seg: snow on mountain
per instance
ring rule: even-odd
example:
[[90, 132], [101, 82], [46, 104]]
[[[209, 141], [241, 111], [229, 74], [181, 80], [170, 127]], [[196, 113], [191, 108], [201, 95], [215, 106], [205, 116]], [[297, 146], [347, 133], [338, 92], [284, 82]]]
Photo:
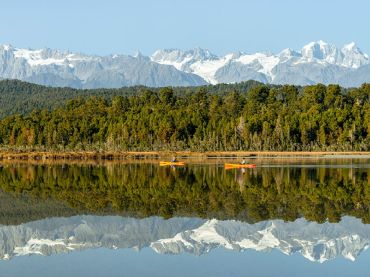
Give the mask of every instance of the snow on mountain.
[[356, 46], [354, 42], [348, 44], [343, 46], [342, 49], [338, 49], [335, 45], [320, 41], [310, 43], [303, 47], [301, 51], [302, 57], [306, 59], [311, 62], [314, 61], [324, 62], [344, 67], [356, 69], [360, 67], [369, 63], [369, 58], [366, 54], [362, 53], [360, 49]]
[[13, 47], [10, 45], [4, 44], [6, 45], [2, 45], [2, 47], [0, 44], [0, 49], [1, 47], [5, 50], [3, 51], [8, 51]]
[[340, 256], [350, 260], [354, 261], [358, 255], [369, 247], [370, 238], [366, 233], [370, 227], [362, 224], [357, 219], [346, 217], [339, 223], [335, 224], [329, 223], [319, 224], [312, 222], [308, 222], [303, 219], [299, 219], [294, 222], [285, 223], [281, 220], [275, 220], [257, 223], [258, 224], [248, 224], [235, 221], [227, 221], [209, 220], [199, 227], [195, 229], [182, 232], [177, 234], [173, 237], [159, 240], [150, 244], [157, 253], [168, 253], [175, 254], [186, 252], [199, 255], [208, 252], [212, 249], [219, 247], [232, 250], [242, 251], [248, 249], [252, 249], [258, 251], [269, 251], [276, 248], [286, 255], [290, 255], [294, 253], [299, 253], [310, 261], [322, 263]]
[[287, 48], [283, 50], [278, 54], [279, 58], [283, 60], [284, 58], [299, 57], [301, 56], [300, 52], [298, 52], [290, 48]]
[[142, 55], [133, 56], [125, 55], [95, 56], [56, 50], [46, 48], [37, 50], [16, 48], [9, 45], [0, 46], [0, 78], [15, 79], [46, 85], [55, 86], [69, 86], [77, 88], [115, 88], [124, 86], [143, 85], [156, 87], [161, 86], [191, 86], [208, 84], [202, 78], [196, 75], [177, 70], [171, 66], [158, 64], [153, 62], [149, 58]]
[[[152, 61], [162, 64], [171, 65], [182, 71], [195, 74], [212, 84], [216, 84], [222, 82], [237, 82], [250, 79], [256, 79], [259, 81], [278, 84], [288, 82], [293, 84], [304, 85], [311, 84], [319, 82], [324, 83], [341, 83], [341, 78], [344, 73], [353, 71], [365, 65], [369, 64], [369, 57], [365, 54], [353, 43], [345, 45], [341, 50], [334, 45], [321, 41], [313, 42], [306, 45], [298, 52], [288, 48], [278, 54], [262, 53], [247, 54], [242, 52], [238, 53], [232, 53], [219, 57], [206, 50], [197, 49], [188, 51], [183, 51], [174, 49], [170, 50], [158, 50], [151, 57]], [[318, 66], [323, 76], [320, 80], [316, 74]], [[195, 55], [200, 52], [204, 55]]]
[[239, 62], [246, 65], [251, 64], [255, 62], [257, 62], [263, 67], [257, 71], [263, 73], [268, 76], [273, 80], [274, 76], [272, 72], [272, 69], [280, 62], [280, 58], [277, 56], [260, 53], [257, 53], [253, 55], [247, 55], [247, 54], [240, 56], [237, 60], [236, 58], [235, 62]]
[[199, 48], [196, 48], [192, 50], [184, 51], [176, 49], [158, 50], [151, 56], [151, 59], [156, 62], [164, 64], [172, 65], [179, 70], [184, 70], [186, 65], [191, 62], [202, 61], [215, 60], [219, 58], [208, 50]]
[[56, 86], [69, 86], [79, 88], [110, 88], [135, 85], [160, 86], [192, 86], [223, 83], [232, 83], [250, 80], [256, 80], [264, 83], [306, 85], [321, 83], [325, 84], [336, 83], [346, 86], [355, 86], [368, 81], [370, 60], [368, 55], [363, 53], [354, 43], [350, 43], [340, 48], [320, 40], [306, 44], [300, 51], [286, 49], [277, 54], [264, 52], [250, 53], [237, 52], [218, 56], [205, 49], [197, 48], [185, 51], [177, 49], [159, 50], [149, 57], [139, 54], [134, 56], [124, 55], [95, 56], [50, 49], [46, 48], [37, 50], [16, 48], [10, 45], [0, 45], [0, 79], [18, 79], [45, 85]]
[[341, 50], [341, 51], [343, 55], [342, 65], [346, 67], [353, 68], [357, 69], [358, 68], [364, 65], [365, 65], [369, 64], [369, 55], [365, 54], [358, 48], [354, 42], [353, 42], [344, 46]]
[[[17, 256], [23, 256], [30, 255], [34, 254], [43, 255], [43, 251], [45, 251], [45, 248], [59, 248], [67, 251], [71, 251], [83, 247], [83, 244], [67, 243], [62, 239], [50, 240], [52, 239], [39, 239], [31, 238], [31, 239], [27, 241], [25, 245], [16, 247], [14, 249], [14, 254]], [[7, 254], [7, 257], [9, 257], [9, 254]]]
[[8, 260], [15, 256], [36, 255], [49, 255], [87, 249], [103, 247], [112, 249], [123, 248], [131, 248], [139, 250], [145, 247], [150, 247], [159, 254], [179, 254], [184, 252], [199, 255], [205, 254], [218, 247], [228, 250], [237, 251], [251, 250], [267, 252], [276, 249], [287, 255], [298, 253], [311, 261], [322, 263], [340, 256], [353, 261], [360, 253], [368, 248], [370, 244], [370, 225], [362, 224], [360, 220], [352, 217], [344, 217], [340, 223], [328, 223], [320, 224], [300, 219], [293, 222], [285, 222], [281, 220], [273, 220], [250, 224], [232, 220], [221, 221], [215, 219], [207, 220], [196, 218], [172, 218], [167, 220], [157, 217], [151, 217], [143, 219], [128, 218], [117, 216], [76, 216], [68, 218], [56, 218], [46, 219], [14, 226], [0, 226], [0, 259]]
[[340, 52], [335, 45], [329, 44], [321, 40], [316, 42], [312, 42], [304, 46], [301, 51], [302, 58], [305, 59], [310, 62], [315, 61], [324, 61], [328, 63], [335, 64], [341, 59], [341, 54]]
[[[279, 58], [275, 56], [262, 53], [251, 54], [237, 53], [231, 53], [222, 57], [218, 57], [207, 50], [194, 49], [189, 51], [182, 52], [181, 50], [160, 50], [155, 52], [151, 57], [152, 61], [162, 64], [172, 65], [178, 69], [189, 73], [193, 73], [201, 77], [208, 82], [212, 84], [216, 84], [220, 82], [216, 78], [217, 71], [229, 63], [239, 63], [242, 65], [252, 65], [255, 63], [259, 63], [262, 67], [257, 71], [268, 75], [272, 75], [271, 71], [274, 66], [280, 62]], [[204, 55], [198, 55], [199, 51]]]
[[61, 53], [57, 52], [47, 49], [32, 50], [26, 49], [15, 49], [14, 54], [15, 58], [25, 59], [30, 66], [35, 66], [52, 65], [52, 64], [56, 65], [73, 67], [73, 62], [76, 62], [85, 60], [89, 60], [89, 58], [84, 58], [75, 54], [65, 53]]
[[216, 71], [223, 66], [229, 61], [231, 57], [226, 57], [220, 58], [213, 54], [209, 50], [197, 48], [195, 49], [186, 51], [182, 51], [177, 49], [163, 50], [157, 50], [151, 57], [152, 61], [160, 64], [171, 65], [177, 69], [184, 72], [193, 73], [201, 77], [208, 82], [212, 84], [216, 84], [217, 82], [213, 77]]

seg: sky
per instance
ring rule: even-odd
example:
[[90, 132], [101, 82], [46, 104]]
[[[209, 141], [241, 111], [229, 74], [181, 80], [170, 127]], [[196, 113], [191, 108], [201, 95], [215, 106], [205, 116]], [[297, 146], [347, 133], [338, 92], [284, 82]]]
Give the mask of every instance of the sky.
[[221, 55], [236, 51], [251, 53], [258, 51], [267, 51], [276, 53], [288, 47], [297, 50], [309, 42], [321, 40], [341, 46], [353, 41], [366, 53], [370, 54], [370, 1], [366, 0], [215, 0], [135, 0], [128, 1], [110, 0], [65, 0], [61, 1], [35, 0], [0, 0], [0, 44], [10, 44], [16, 47], [36, 48], [47, 47], [99, 55], [120, 54], [134, 54], [138, 51], [148, 56], [158, 49], [169, 48], [190, 49], [196, 47], [205, 48], [216, 54]]

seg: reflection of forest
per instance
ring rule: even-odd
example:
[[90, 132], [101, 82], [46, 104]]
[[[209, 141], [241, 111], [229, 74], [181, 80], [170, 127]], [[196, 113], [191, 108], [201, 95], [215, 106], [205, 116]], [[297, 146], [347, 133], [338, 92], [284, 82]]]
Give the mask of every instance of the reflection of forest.
[[0, 168], [0, 209], [1, 223], [8, 224], [18, 221], [24, 222], [38, 218], [82, 213], [103, 214], [122, 214], [140, 217], [159, 215], [167, 218], [174, 216], [196, 216], [208, 218], [214, 217], [222, 219], [238, 219], [251, 222], [277, 218], [291, 221], [302, 216], [309, 220], [320, 222], [328, 221], [338, 222], [342, 215], [351, 215], [361, 218], [365, 223], [370, 223], [369, 205], [370, 201], [370, 170], [366, 168], [292, 167], [263, 167], [255, 169], [249, 169], [244, 172], [238, 171], [226, 171], [221, 167], [214, 165], [203, 166], [195, 165], [179, 169], [161, 168], [152, 164], [113, 164], [104, 166], [84, 165], [24, 165], [6, 165]]

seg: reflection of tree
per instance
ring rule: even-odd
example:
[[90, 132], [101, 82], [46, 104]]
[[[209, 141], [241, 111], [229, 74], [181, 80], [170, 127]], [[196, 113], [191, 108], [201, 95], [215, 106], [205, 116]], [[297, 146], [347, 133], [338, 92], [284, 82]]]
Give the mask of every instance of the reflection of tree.
[[[369, 207], [370, 202], [369, 169], [317, 168], [286, 167], [280, 168], [266, 167], [246, 171], [245, 173], [232, 171], [228, 173], [218, 166], [191, 166], [174, 170], [170, 168], [162, 168], [149, 164], [117, 164], [107, 166], [79, 165], [56, 165], [52, 166], [38, 165], [5, 166], [0, 168], [0, 188], [4, 191], [17, 195], [23, 195], [41, 200], [53, 199], [59, 203], [61, 201], [71, 208], [84, 213], [92, 213], [129, 214], [140, 217], [158, 215], [169, 218], [176, 215], [241, 219], [254, 222], [263, 220], [279, 218], [290, 221], [302, 216], [309, 220], [320, 222], [328, 221], [338, 222], [342, 215], [352, 215], [360, 218], [365, 222], [370, 222]], [[51, 201], [48, 205], [40, 208], [50, 209]]]

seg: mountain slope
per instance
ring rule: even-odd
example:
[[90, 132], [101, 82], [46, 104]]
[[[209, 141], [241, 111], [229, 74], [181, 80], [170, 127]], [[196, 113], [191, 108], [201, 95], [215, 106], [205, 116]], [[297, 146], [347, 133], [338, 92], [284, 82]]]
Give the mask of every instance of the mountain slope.
[[200, 77], [193, 74], [180, 71], [171, 66], [158, 64], [153, 62], [147, 57], [140, 55], [135, 57], [126, 55], [115, 55], [103, 57], [97, 56], [91, 56], [50, 49], [43, 49], [35, 50], [14, 48], [8, 45], [2, 45], [0, 48], [0, 77], [4, 79], [17, 79], [34, 83], [52, 86], [68, 86], [76, 88], [116, 88], [125, 86], [142, 85], [155, 87], [164, 86], [188, 86], [203, 85], [207, 83]]
[[347, 87], [356, 86], [369, 81], [370, 71], [370, 63], [369, 56], [361, 51], [354, 42], [339, 48], [334, 45], [321, 41], [308, 43], [299, 51], [286, 49], [277, 54], [261, 52], [249, 54], [241, 52], [231, 53], [220, 57], [207, 50], [198, 48], [185, 51], [177, 49], [171, 49], [157, 50], [150, 58], [139, 54], [135, 56], [123, 55], [95, 56], [50, 49], [40, 49], [36, 50], [16, 48], [10, 45], [0, 45], [0, 79], [16, 79], [51, 86], [67, 86], [75, 88], [116, 88], [125, 86], [144, 85], [153, 87], [170, 86], [194, 86], [207, 84], [232, 83], [253, 80], [274, 84], [282, 84], [309, 85], [319, 83], [327, 84], [336, 83]]
[[[251, 79], [267, 83], [279, 84], [283, 84], [287, 83], [299, 85], [307, 85], [319, 83], [329, 84], [330, 83], [338, 83], [347, 86], [354, 86], [369, 80], [366, 77], [370, 72], [367, 66], [370, 62], [368, 55], [363, 53], [354, 43], [347, 44], [340, 49], [334, 45], [321, 41], [308, 43], [299, 51], [295, 51], [287, 48], [278, 54], [262, 53], [247, 54], [241, 52], [228, 54], [222, 57], [218, 57], [206, 50], [198, 49], [187, 51], [183, 51], [175, 49], [171, 50], [158, 50], [151, 57], [152, 61], [173, 66], [182, 71], [197, 74], [210, 83], [215, 84], [222, 82], [230, 83]], [[357, 77], [357, 72], [365, 71], [361, 76]]]

